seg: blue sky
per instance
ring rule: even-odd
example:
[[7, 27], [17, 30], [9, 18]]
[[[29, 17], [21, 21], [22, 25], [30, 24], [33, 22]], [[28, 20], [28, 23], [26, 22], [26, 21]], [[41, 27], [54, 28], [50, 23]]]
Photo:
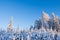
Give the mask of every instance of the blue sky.
[[60, 16], [59, 12], [60, 14], [60, 1], [58, 0], [0, 0], [0, 28], [7, 28], [10, 20], [10, 16], [13, 16], [13, 21], [15, 29], [17, 27], [18, 27], [19, 24], [20, 28], [21, 29], [25, 29], [30, 27], [30, 25], [34, 25], [35, 20], [41, 18], [42, 12], [43, 11], [47, 12], [51, 17], [51, 15], [53, 11], [56, 15]]

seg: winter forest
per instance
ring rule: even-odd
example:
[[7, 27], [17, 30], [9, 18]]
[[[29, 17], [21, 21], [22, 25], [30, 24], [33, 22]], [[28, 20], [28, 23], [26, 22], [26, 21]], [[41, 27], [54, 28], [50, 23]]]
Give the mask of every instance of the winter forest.
[[47, 13], [43, 11], [42, 13], [42, 17], [41, 17], [38, 19], [36, 19], [34, 25], [31, 25], [29, 29], [23, 30], [21, 30], [18, 28], [15, 30], [13, 26], [12, 19], [11, 17], [11, 19], [8, 27], [7, 30], [0, 30], [0, 40], [60, 40], [60, 18], [56, 15], [55, 15], [53, 11], [51, 18], [48, 14], [49, 13]]

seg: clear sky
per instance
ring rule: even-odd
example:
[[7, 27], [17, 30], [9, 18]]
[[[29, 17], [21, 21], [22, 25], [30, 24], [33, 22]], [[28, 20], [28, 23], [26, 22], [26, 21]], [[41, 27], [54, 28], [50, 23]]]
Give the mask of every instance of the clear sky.
[[47, 12], [51, 17], [51, 15], [53, 11], [56, 15], [60, 16], [59, 12], [60, 14], [60, 1], [58, 0], [0, 0], [0, 28], [7, 28], [10, 20], [10, 16], [13, 16], [13, 21], [15, 29], [17, 27], [18, 27], [19, 24], [20, 28], [21, 29], [25, 29], [30, 27], [30, 25], [34, 25], [35, 20], [41, 18], [42, 12], [43, 11]]

